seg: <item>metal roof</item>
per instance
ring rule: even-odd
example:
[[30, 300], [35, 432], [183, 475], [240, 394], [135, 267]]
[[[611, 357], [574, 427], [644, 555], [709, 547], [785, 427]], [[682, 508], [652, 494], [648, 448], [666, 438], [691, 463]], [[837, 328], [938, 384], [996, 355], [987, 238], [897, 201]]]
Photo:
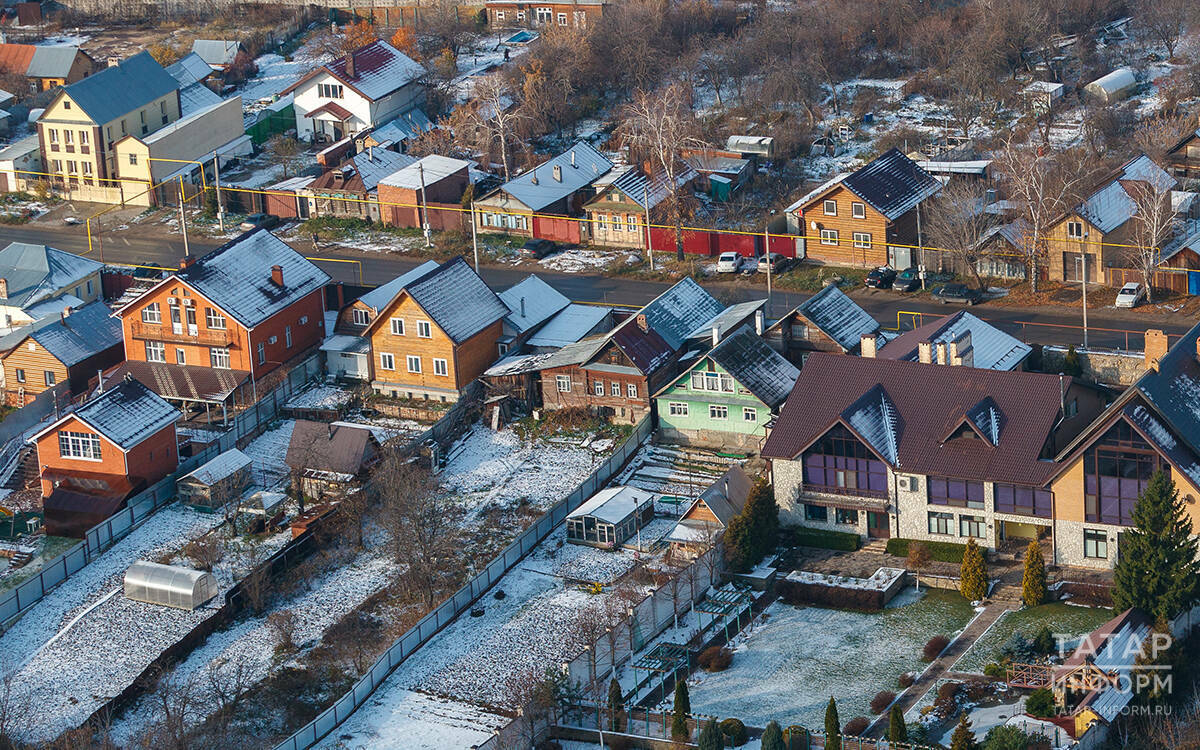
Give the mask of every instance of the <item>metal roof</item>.
[[[267, 230], [260, 228], [242, 235], [194, 261], [189, 267], [176, 271], [171, 275], [188, 284], [246, 327], [256, 326], [311, 293], [324, 287], [331, 279], [326, 273]], [[272, 267], [277, 265], [282, 267], [283, 287], [277, 286], [272, 282]]]
[[162, 398], [204, 403], [221, 404], [240, 386], [250, 379], [249, 371], [127, 360], [105, 379], [105, 383], [117, 383], [128, 375], [143, 383]]
[[810, 191], [784, 209], [784, 213], [792, 213], [806, 205], [819, 195], [828, 189], [843, 182], [851, 173], [841, 173], [815, 188]]
[[[623, 171], [621, 175], [606, 185], [605, 190], [612, 189], [618, 190], [644, 210], [648, 208], [652, 209], [671, 195], [671, 189], [665, 175], [660, 175], [650, 178], [639, 169], [631, 168]], [[699, 175], [690, 165], [676, 178], [676, 187], [683, 186]], [[606, 202], [606, 195], [601, 194], [588, 205]]]
[[16, 307], [24, 307], [49, 298], [57, 291], [83, 281], [104, 267], [102, 263], [48, 246], [13, 241], [0, 251], [0, 277], [6, 280], [8, 288], [7, 304]]
[[386, 283], [375, 288], [355, 300], [364, 304], [377, 313], [389, 304], [393, 298], [408, 284], [436, 269], [439, 265], [437, 261], [429, 260], [423, 263]]
[[181, 479], [193, 479], [205, 485], [211, 485], [233, 475], [242, 469], [251, 465], [252, 461], [248, 456], [235, 447], [218, 455]]
[[306, 420], [296, 420], [285, 459], [288, 466], [298, 470], [315, 470], [351, 476], [358, 474], [374, 454], [373, 435], [370, 429], [342, 424], [328, 424]]
[[1135, 73], [1129, 67], [1121, 67], [1087, 84], [1085, 88], [1091, 90], [1100, 90], [1111, 96], [1137, 85]]
[[567, 307], [571, 303], [567, 298], [539, 277], [533, 274], [498, 295], [510, 312], [505, 316], [506, 321], [519, 335], [546, 321]]
[[560, 347], [573, 343], [594, 332], [612, 312], [611, 308], [595, 305], [571, 303], [556, 314], [527, 341], [528, 345], [534, 347]]
[[941, 183], [895, 147], [844, 178], [843, 185], [890, 220], [895, 220], [941, 189]]
[[1081, 216], [1103, 233], [1110, 233], [1137, 214], [1137, 205], [1134, 197], [1129, 194], [1126, 181], [1146, 182], [1157, 192], [1165, 193], [1178, 184], [1176, 179], [1143, 154], [1126, 163], [1117, 175], [1104, 183], [1087, 198], [1078, 209]]
[[617, 486], [603, 489], [584, 502], [579, 508], [568, 514], [567, 518], [590, 516], [609, 524], [618, 524], [654, 499], [654, 495], [638, 488], [629, 486]]
[[[613, 163], [589, 144], [581, 141], [562, 153], [501, 185], [499, 189], [532, 210], [538, 211], [575, 193], [612, 169]], [[555, 178], [557, 166], [559, 178]]]
[[197, 55], [209, 66], [226, 66], [233, 63], [241, 47], [239, 42], [231, 40], [208, 40], [198, 39], [193, 42], [191, 53]]
[[894, 466], [899, 464], [898, 444], [899, 440], [896, 407], [882, 385], [876, 384], [842, 412], [841, 417], [886, 461]]
[[175, 78], [181, 87], [186, 87], [200, 82], [213, 74], [211, 66], [196, 52], [190, 52], [180, 60], [164, 68], [168, 74]]
[[339, 191], [344, 188], [334, 183], [334, 173], [341, 171], [345, 176], [344, 189], [352, 189], [352, 181], [360, 182], [364, 191], [369, 192], [375, 190], [382, 179], [418, 161], [416, 157], [382, 148], [372, 148], [356, 154], [340, 166], [326, 172], [316, 179], [310, 186], [312, 190], [328, 190]]
[[69, 316], [59, 319], [32, 332], [30, 336], [66, 367], [71, 367], [110, 348], [120, 345], [123, 339], [121, 323], [111, 316], [111, 312], [103, 302], [95, 301], [73, 312]]
[[378, 182], [382, 185], [418, 190], [457, 173], [461, 171], [465, 172], [470, 168], [470, 162], [434, 154], [426, 156], [385, 177]]
[[67, 96], [97, 124], [108, 123], [144, 106], [157, 99], [179, 88], [178, 82], [159, 65], [147, 51], [143, 51], [120, 62], [63, 88], [59, 94]]
[[658, 296], [628, 320], [622, 326], [636, 325], [635, 321], [638, 315], [644, 315], [650, 328], [657, 332], [673, 350], [678, 350], [697, 328], [707, 324], [725, 310], [725, 306], [714, 298], [692, 278], [686, 277]]
[[38, 134], [34, 133], [10, 144], [0, 150], [0, 161], [14, 160], [39, 151], [40, 147], [40, 142]]
[[436, 126], [420, 108], [413, 108], [371, 131], [370, 136], [380, 144], [400, 142], [418, 137], [421, 133], [434, 130]]
[[983, 369], [1008, 370], [1016, 369], [1030, 354], [1032, 347], [964, 310], [941, 318], [902, 334], [879, 349], [877, 356], [881, 358], [917, 361], [919, 356], [919, 343], [928, 341], [935, 344], [962, 340], [969, 333], [972, 356], [972, 367]]
[[461, 256], [457, 256], [408, 284], [405, 289], [444, 333], [456, 343], [461, 343], [507, 315], [509, 310], [503, 303]]
[[73, 413], [65, 415], [63, 419], [73, 416], [87, 424], [123, 450], [128, 451], [164, 428], [178, 421], [181, 417], [180, 412], [139, 381], [131, 377], [127, 377], [77, 408]]
[[67, 78], [77, 58], [82, 53], [78, 47], [64, 46], [36, 46], [25, 75], [34, 78]]
[[1159, 451], [1176, 469], [1184, 474], [1193, 485], [1200, 484], [1200, 461], [1190, 449], [1176, 440], [1175, 436], [1151, 413], [1147, 407], [1139, 403], [1128, 405], [1123, 409], [1122, 413], [1130, 423], [1151, 443], [1157, 447]]
[[832, 339], [846, 352], [852, 351], [859, 345], [862, 336], [876, 333], [880, 328], [880, 324], [868, 313], [844, 293], [835, 285], [831, 284], [800, 304], [795, 311]]
[[195, 113], [212, 108], [223, 101], [221, 97], [202, 83], [196, 83], [182, 87], [180, 93], [181, 117], [186, 118]]
[[743, 325], [750, 316], [766, 305], [767, 300], [752, 300], [731, 305], [718, 313], [695, 329], [687, 338], [692, 339], [711, 339], [712, 330], [716, 327], [718, 334], [718, 340], [724, 339], [729, 333]]
[[769, 408], [773, 410], [785, 401], [799, 373], [798, 369], [773, 349], [748, 326], [743, 326], [718, 344], [707, 356]]
[[347, 56], [342, 56], [330, 63], [315, 69], [281, 93], [285, 94], [298, 89], [324, 72], [336, 78], [366, 98], [376, 101], [417, 80], [426, 73], [425, 68], [385, 41], [377, 40], [353, 52], [355, 76], [348, 75], [346, 69]]
[[345, 334], [336, 334], [326, 338], [320, 346], [320, 351], [359, 354], [364, 354], [370, 352], [370, 341], [364, 337]]

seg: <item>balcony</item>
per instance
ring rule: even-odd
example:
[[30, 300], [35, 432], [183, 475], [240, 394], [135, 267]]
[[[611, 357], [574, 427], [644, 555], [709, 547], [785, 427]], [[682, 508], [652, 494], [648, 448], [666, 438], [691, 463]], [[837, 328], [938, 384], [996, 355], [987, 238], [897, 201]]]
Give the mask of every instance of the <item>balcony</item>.
[[141, 340], [170, 342], [212, 347], [228, 347], [234, 340], [232, 332], [228, 330], [195, 328], [191, 333], [186, 326], [176, 331], [170, 323], [156, 324], [151, 324], [136, 320], [131, 323], [131, 334], [135, 340]]

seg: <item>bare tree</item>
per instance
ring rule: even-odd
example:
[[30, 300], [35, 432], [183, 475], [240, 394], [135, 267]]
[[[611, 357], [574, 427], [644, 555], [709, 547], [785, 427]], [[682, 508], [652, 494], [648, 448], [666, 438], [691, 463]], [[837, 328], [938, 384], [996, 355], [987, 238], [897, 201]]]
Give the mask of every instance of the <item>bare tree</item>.
[[16, 746], [13, 739], [24, 732], [30, 719], [30, 713], [33, 708], [31, 699], [24, 686], [17, 677], [17, 669], [7, 662], [0, 665], [0, 746]]
[[303, 155], [304, 147], [296, 138], [282, 134], [278, 134], [271, 137], [267, 144], [267, 149], [282, 167], [282, 175], [285, 179], [297, 170]]
[[1185, 115], [1172, 115], [1160, 114], [1142, 121], [1134, 132], [1133, 142], [1137, 149], [1149, 157], [1157, 163], [1162, 161], [1168, 151], [1185, 137], [1195, 132], [1196, 128], [1194, 118]]
[[977, 286], [982, 290], [983, 283], [978, 270], [978, 262], [980, 255], [980, 240], [988, 230], [996, 224], [996, 217], [986, 210], [988, 187], [987, 183], [961, 181], [950, 181], [932, 202], [925, 216], [924, 233], [930, 243], [941, 250], [940, 257], [949, 255], [956, 271], [966, 267], [974, 277]]
[[1200, 18], [1200, 14], [1194, 0], [1139, 0], [1135, 5], [1136, 20], [1134, 25], [1152, 42], [1160, 44], [1166, 49], [1168, 59], [1173, 58], [1180, 38], [1187, 31], [1189, 24]]
[[190, 746], [189, 728], [199, 717], [199, 703], [194, 678], [181, 678], [172, 673], [160, 675], [151, 702], [153, 717], [150, 722], [133, 743], [133, 747], [150, 748], [161, 748], [165, 750], [187, 750]]
[[1133, 229], [1134, 247], [1124, 248], [1126, 260], [1140, 271], [1146, 288], [1148, 302], [1153, 299], [1153, 274], [1161, 259], [1161, 245], [1170, 238], [1178, 221], [1172, 208], [1171, 193], [1172, 183], [1143, 180], [1124, 180], [1121, 184], [1134, 203]]
[[488, 155], [492, 154], [494, 149], [498, 149], [505, 182], [510, 179], [511, 150], [518, 139], [522, 125], [528, 118], [525, 112], [514, 106], [514, 92], [506, 78], [498, 73], [492, 73], [479, 80], [475, 86], [473, 100], [454, 112], [465, 128], [465, 134], [477, 149]]

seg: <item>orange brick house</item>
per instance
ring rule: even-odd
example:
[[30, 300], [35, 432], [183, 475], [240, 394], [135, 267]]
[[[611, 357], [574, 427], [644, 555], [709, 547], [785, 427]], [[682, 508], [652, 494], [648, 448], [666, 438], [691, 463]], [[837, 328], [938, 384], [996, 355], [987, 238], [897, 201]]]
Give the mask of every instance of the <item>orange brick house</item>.
[[331, 278], [296, 251], [266, 230], [257, 228], [198, 258], [184, 258], [180, 268], [113, 314], [121, 319], [128, 372], [153, 384], [163, 398], [182, 398], [181, 394], [161, 392], [157, 384], [189, 377], [212, 380], [212, 370], [233, 376], [225, 381], [237, 385], [248, 379], [251, 383], [321, 343], [324, 336], [324, 288]]
[[449, 401], [457, 400], [463, 389], [487, 369], [497, 357], [497, 344], [508, 309], [460, 255], [409, 281], [383, 306], [362, 333], [370, 342], [371, 355], [370, 378], [373, 391], [394, 397], [421, 398]]
[[181, 413], [134, 378], [126, 378], [57, 420], [31, 438], [36, 445], [47, 534], [81, 537], [86, 530], [118, 510], [130, 495], [172, 473], [178, 466], [176, 425]]

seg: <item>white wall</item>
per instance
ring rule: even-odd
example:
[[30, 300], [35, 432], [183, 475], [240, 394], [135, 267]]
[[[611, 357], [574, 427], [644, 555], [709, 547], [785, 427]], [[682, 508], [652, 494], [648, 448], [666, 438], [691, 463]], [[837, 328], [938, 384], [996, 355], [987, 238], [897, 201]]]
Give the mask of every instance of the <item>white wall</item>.
[[[346, 124], [347, 136], [372, 126], [372, 106], [371, 102], [327, 73], [322, 73], [307, 82], [295, 91], [294, 104], [297, 132], [297, 137], [303, 140], [311, 140], [313, 133], [313, 119], [305, 115], [332, 101], [352, 113], [353, 117]], [[342, 85], [343, 95], [341, 99], [331, 99], [319, 96], [319, 84], [327, 84]]]

